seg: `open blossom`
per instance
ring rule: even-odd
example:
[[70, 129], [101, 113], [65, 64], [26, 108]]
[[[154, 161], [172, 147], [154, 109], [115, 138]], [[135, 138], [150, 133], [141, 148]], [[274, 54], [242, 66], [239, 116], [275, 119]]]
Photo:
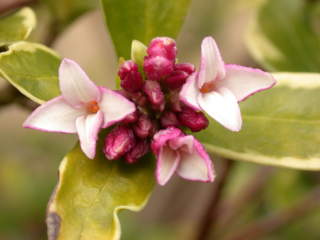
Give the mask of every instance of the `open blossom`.
[[195, 181], [212, 182], [214, 179], [213, 169], [211, 160], [201, 144], [191, 135], [185, 135], [179, 128], [171, 127], [160, 131], [154, 136], [151, 147], [157, 158], [156, 175], [157, 180], [160, 185], [165, 185], [175, 172], [183, 178]]
[[121, 95], [111, 90], [101, 87], [96, 86], [88, 77], [78, 64], [73, 61], [68, 59], [64, 59], [61, 64], [59, 70], [59, 80], [61, 95], [43, 104], [34, 111], [23, 124], [24, 127], [50, 132], [73, 133], [77, 133], [79, 137], [81, 148], [88, 158], [95, 158], [96, 146], [99, 130], [110, 126], [124, 119], [128, 115], [134, 112], [136, 108], [134, 104]]
[[240, 131], [242, 124], [240, 109], [238, 103], [257, 92], [271, 88], [275, 84], [275, 80], [270, 74], [257, 69], [248, 68], [236, 65], [225, 65], [222, 59], [218, 48], [213, 38], [211, 37], [207, 37], [202, 41], [201, 52], [201, 62], [199, 72], [195, 73], [190, 76], [180, 92], [180, 98], [185, 104], [197, 110], [202, 110], [221, 124], [232, 131]]

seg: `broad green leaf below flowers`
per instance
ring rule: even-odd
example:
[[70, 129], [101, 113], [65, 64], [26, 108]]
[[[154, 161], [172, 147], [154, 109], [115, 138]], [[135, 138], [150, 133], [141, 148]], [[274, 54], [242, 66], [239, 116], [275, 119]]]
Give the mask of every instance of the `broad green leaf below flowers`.
[[41, 103], [59, 95], [60, 93], [58, 83], [58, 69], [60, 62], [60, 58], [50, 49], [40, 44], [24, 42], [19, 42], [9, 45], [7, 51], [1, 52], [0, 55], [0, 76], [9, 81], [13, 85], [22, 93], [36, 102]]
[[212, 120], [207, 130], [205, 130], [195, 135], [204, 143], [208, 151], [224, 157], [236, 160], [247, 161], [270, 165], [309, 170], [320, 170], [320, 110], [319, 106], [320, 98], [320, 74], [304, 73], [278, 73], [274, 75], [278, 82], [276, 86], [267, 91], [259, 93], [240, 104], [243, 118], [243, 127], [241, 131], [236, 133], [227, 130]]
[[151, 39], [158, 36], [166, 36], [176, 38], [182, 25], [191, 0], [173, 0], [175, 1], [159, 0], [101, 0], [104, 11], [108, 29], [115, 44], [116, 51], [119, 57], [123, 57], [127, 59], [130, 57], [130, 48], [132, 40], [138, 40], [147, 45]]
[[115, 240], [120, 239], [120, 225], [118, 217], [118, 211], [124, 209], [137, 211], [144, 207], [154, 186], [154, 169], [152, 156], [148, 155], [142, 159], [136, 164], [127, 164], [120, 160], [116, 161], [108, 161], [101, 152], [94, 160], [87, 159], [81, 151], [78, 145], [65, 157], [60, 166], [59, 171], [59, 182], [49, 203], [47, 219], [48, 231], [49, 240]]
[[250, 26], [247, 38], [247, 43], [250, 51], [257, 60], [270, 71], [303, 72], [320, 72], [320, 33], [319, 29], [320, 17], [320, 1], [294, 0], [268, 0], [262, 5], [256, 17]]
[[35, 27], [36, 23], [36, 18], [34, 12], [29, 8], [22, 8], [22, 9], [10, 15], [0, 17], [0, 47], [9, 43], [13, 42], [27, 39], [31, 32]]

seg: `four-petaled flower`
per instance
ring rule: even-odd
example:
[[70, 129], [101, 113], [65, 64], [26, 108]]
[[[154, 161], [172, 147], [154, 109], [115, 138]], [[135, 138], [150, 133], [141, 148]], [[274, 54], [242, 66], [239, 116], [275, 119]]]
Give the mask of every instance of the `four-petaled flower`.
[[212, 162], [201, 143], [192, 136], [190, 135], [185, 135], [179, 128], [171, 127], [160, 131], [154, 136], [151, 147], [157, 159], [156, 172], [156, 176], [157, 180], [160, 185], [165, 185], [174, 173], [177, 172], [179, 176], [186, 179], [196, 181], [211, 182], [214, 180], [214, 176]]
[[88, 77], [78, 64], [73, 61], [68, 59], [64, 59], [61, 64], [59, 70], [59, 78], [60, 88], [62, 95], [55, 98], [43, 104], [34, 111], [23, 124], [24, 127], [50, 132], [73, 133], [78, 133], [80, 141], [81, 148], [88, 158], [92, 159], [95, 157], [98, 134], [100, 129], [108, 127], [124, 119], [129, 114], [133, 113], [136, 109], [134, 104], [121, 95], [111, 90], [101, 87], [96, 86]]
[[276, 82], [274, 78], [269, 74], [258, 69], [254, 69], [236, 65], [225, 65], [222, 59], [217, 45], [212, 37], [207, 37], [202, 41], [201, 52], [201, 59], [200, 70], [189, 77], [186, 83], [183, 87], [180, 93], [180, 99], [187, 105], [196, 110], [202, 110], [225, 127], [233, 131], [240, 131], [242, 124], [240, 109], [238, 103], [257, 92], [271, 88]]

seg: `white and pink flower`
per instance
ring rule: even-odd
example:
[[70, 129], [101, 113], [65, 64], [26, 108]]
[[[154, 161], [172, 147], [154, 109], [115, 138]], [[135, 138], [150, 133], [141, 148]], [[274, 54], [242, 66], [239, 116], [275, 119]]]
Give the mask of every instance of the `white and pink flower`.
[[157, 159], [156, 170], [156, 176], [157, 180], [160, 185], [165, 185], [173, 175], [175, 172], [183, 178], [194, 181], [212, 182], [214, 180], [214, 176], [212, 162], [209, 156], [200, 142], [190, 135], [185, 135], [179, 128], [171, 127], [160, 131], [154, 135], [151, 147]]
[[136, 109], [134, 104], [121, 95], [111, 90], [101, 87], [96, 86], [89, 78], [79, 65], [73, 61], [68, 59], [64, 59], [61, 64], [59, 70], [59, 79], [61, 95], [43, 104], [39, 107], [28, 117], [23, 126], [27, 128], [31, 128], [43, 131], [66, 133], [77, 133], [79, 137], [81, 148], [88, 158], [92, 159], [95, 157], [98, 134], [101, 128], [106, 128], [122, 120], [128, 115], [134, 112]]
[[235, 65], [224, 64], [217, 45], [212, 37], [207, 37], [202, 41], [201, 52], [201, 62], [199, 72], [195, 73], [190, 76], [180, 92], [180, 98], [182, 102], [196, 110], [202, 110], [225, 127], [233, 131], [240, 131], [242, 124], [242, 120], [240, 110], [238, 103], [239, 102], [258, 92], [271, 88], [276, 82], [272, 75], [261, 70]]

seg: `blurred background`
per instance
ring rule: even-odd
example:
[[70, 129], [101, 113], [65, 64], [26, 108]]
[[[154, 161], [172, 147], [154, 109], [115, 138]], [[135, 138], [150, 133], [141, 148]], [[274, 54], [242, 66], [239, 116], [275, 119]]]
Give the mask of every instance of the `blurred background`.
[[[266, 231], [263, 237], [258, 235], [252, 239], [277, 240], [315, 240], [320, 239], [320, 203], [308, 197], [313, 188], [320, 183], [320, 173], [275, 168], [240, 162], [234, 162], [222, 194], [222, 200], [216, 214], [218, 219], [213, 227], [212, 240], [234, 239], [232, 234], [251, 227], [255, 231]], [[9, 105], [0, 109], [0, 240], [39, 240], [46, 239], [45, 213], [48, 200], [57, 180], [57, 169], [62, 158], [72, 147], [76, 140], [75, 136], [39, 132], [21, 128], [29, 112], [16, 105]], [[138, 213], [124, 212], [120, 214], [124, 240], [185, 240], [192, 239], [204, 210], [211, 198], [211, 193], [215, 183], [209, 184], [187, 182], [175, 177], [164, 187], [157, 186], [146, 208]], [[250, 56], [245, 45], [245, 35], [248, 24], [263, 0], [194, 0], [192, 4], [184, 26], [177, 41], [179, 53], [178, 57], [181, 62], [190, 62], [198, 64], [200, 55], [200, 43], [204, 36], [213, 35], [220, 46], [225, 62], [251, 66], [259, 66]], [[114, 50], [103, 20], [102, 13], [99, 8], [85, 14], [65, 29], [63, 33], [53, 44], [53, 48], [62, 56], [76, 60], [97, 83], [111, 87], [114, 87], [114, 78], [117, 71], [117, 61]], [[46, 25], [50, 19], [47, 7], [41, 0], [29, 5], [36, 10], [38, 21], [38, 27], [31, 38], [35, 41], [41, 41], [46, 33]], [[0, 0], [0, 11], [3, 15], [8, 9], [29, 3], [31, 1]], [[213, 156], [216, 170], [219, 174], [225, 166], [225, 161]], [[1, 79], [1, 87], [5, 84]]]

